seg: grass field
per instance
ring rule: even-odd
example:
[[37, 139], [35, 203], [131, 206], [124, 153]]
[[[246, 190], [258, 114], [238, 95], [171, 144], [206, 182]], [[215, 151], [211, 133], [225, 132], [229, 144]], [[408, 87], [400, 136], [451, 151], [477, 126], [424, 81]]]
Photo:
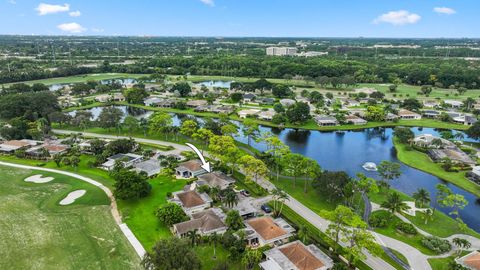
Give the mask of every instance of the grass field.
[[436, 176], [444, 180], [452, 183], [459, 187], [480, 197], [480, 186], [469, 180], [465, 176], [465, 171], [455, 172], [447, 172], [443, 169], [439, 163], [435, 163], [425, 154], [421, 152], [414, 150], [407, 150], [407, 145], [399, 143], [398, 140], [394, 139], [394, 143], [397, 153], [398, 159], [407, 165], [431, 174]]
[[[91, 185], [66, 176], [42, 172], [18, 169], [0, 166], [0, 257], [0, 269], [140, 269], [139, 259], [134, 251], [115, 223], [109, 209], [109, 200], [101, 190]], [[57, 203], [70, 192], [78, 189], [83, 189], [88, 192], [73, 204], [68, 206], [61, 206]], [[56, 178], [52, 182], [41, 184], [29, 183], [22, 181], [27, 177], [35, 174], [40, 174]]]
[[[144, 74], [139, 74], [117, 73], [105, 73], [101, 74], [92, 74], [80, 75], [64, 77], [60, 77], [37, 80], [27, 81], [21, 82], [24, 83], [31, 84], [38, 83], [42, 83], [47, 85], [58, 84], [78, 83], [85, 82], [90, 80], [101, 81], [99, 80], [120, 79], [126, 79], [128, 78], [133, 79], [145, 76]], [[7, 84], [3, 84], [7, 87], [14, 83], [9, 83]]]

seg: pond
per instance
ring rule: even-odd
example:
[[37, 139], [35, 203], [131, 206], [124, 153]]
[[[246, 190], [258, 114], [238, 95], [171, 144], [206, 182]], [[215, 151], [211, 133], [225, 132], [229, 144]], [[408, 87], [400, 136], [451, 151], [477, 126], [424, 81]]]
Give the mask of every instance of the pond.
[[[149, 118], [152, 113], [153, 115], [153, 111], [143, 110], [145, 109], [131, 107], [127, 106], [114, 106], [114, 107], [119, 109], [123, 112], [122, 123], [126, 116], [131, 115], [138, 119], [145, 118]], [[83, 110], [86, 111], [90, 111], [92, 114], [92, 118], [90, 119], [94, 121], [97, 120], [104, 107], [92, 107], [94, 108]], [[76, 115], [77, 110], [75, 110], [67, 113], [73, 117]]]
[[195, 83], [196, 86], [202, 86], [218, 88], [227, 88], [229, 89], [232, 82], [233, 81], [205, 81], [203, 82]]

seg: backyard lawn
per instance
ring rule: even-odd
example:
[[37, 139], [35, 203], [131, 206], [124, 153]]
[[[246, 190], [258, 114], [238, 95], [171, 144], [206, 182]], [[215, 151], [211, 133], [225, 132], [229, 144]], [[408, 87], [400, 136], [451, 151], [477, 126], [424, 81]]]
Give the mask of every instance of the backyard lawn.
[[[119, 229], [110, 213], [109, 200], [101, 190], [87, 183], [62, 175], [0, 166], [0, 257], [0, 269], [140, 269], [140, 261], [137, 255]], [[71, 205], [61, 206], [57, 203], [70, 192], [79, 189], [86, 190], [86, 194]], [[24, 182], [24, 178], [40, 173], [45, 177], [54, 177], [53, 181], [41, 184]]]
[[480, 186], [469, 180], [465, 176], [466, 171], [454, 172], [447, 172], [443, 169], [439, 163], [435, 163], [425, 154], [421, 152], [414, 150], [407, 150], [407, 145], [401, 144], [398, 140], [394, 139], [394, 143], [396, 150], [398, 159], [407, 165], [426, 172], [436, 176], [446, 181], [450, 182], [463, 189], [470, 192], [479, 197], [480, 197]]

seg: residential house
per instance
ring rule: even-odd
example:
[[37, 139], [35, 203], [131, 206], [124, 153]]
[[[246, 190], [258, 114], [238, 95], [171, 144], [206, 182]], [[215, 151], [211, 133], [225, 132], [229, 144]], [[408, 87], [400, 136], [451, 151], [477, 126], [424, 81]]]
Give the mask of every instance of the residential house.
[[355, 115], [350, 115], [346, 116], [346, 122], [355, 125], [363, 125], [367, 124], [367, 121]]
[[464, 121], [464, 123], [462, 124], [470, 126], [474, 124], [478, 121], [476, 117], [468, 115], [466, 115]]
[[208, 105], [208, 101], [204, 100], [189, 100], [191, 101], [187, 101], [186, 105], [189, 107], [194, 108], [198, 107], [199, 106], [204, 106]]
[[107, 158], [107, 161], [102, 164], [101, 168], [109, 171], [113, 169], [114, 167], [116, 162], [119, 161], [121, 162], [124, 168], [127, 168], [132, 166], [137, 163], [141, 162], [143, 160], [143, 156], [131, 153], [128, 153], [124, 154], [120, 153]]
[[1, 144], [0, 145], [0, 152], [7, 153], [13, 153], [17, 150], [21, 149], [25, 149], [29, 148], [38, 144], [40, 142], [29, 140], [28, 140], [22, 139], [24, 140], [14, 140], [6, 141]]
[[213, 200], [205, 193], [199, 193], [195, 190], [181, 191], [177, 191], [172, 194], [172, 199], [169, 200], [170, 202], [175, 203], [181, 206], [185, 213], [188, 215], [202, 211], [210, 207]]
[[249, 103], [253, 102], [256, 98], [256, 95], [252, 93], [247, 93], [243, 95], [243, 99], [244, 103]]
[[282, 106], [286, 107], [290, 107], [294, 105], [295, 105], [296, 101], [292, 99], [282, 99], [279, 101]]
[[440, 116], [440, 112], [435, 110], [424, 110], [422, 113], [423, 116], [427, 118], [438, 118]]
[[266, 270], [293, 270], [291, 269], [300, 270], [324, 270], [331, 269], [334, 264], [332, 259], [313, 244], [307, 246], [298, 240], [278, 247], [275, 247], [264, 252], [266, 259], [264, 262], [260, 263], [260, 268]]
[[32, 147], [27, 150], [26, 149], [26, 154], [35, 157], [39, 157], [44, 155], [44, 150], [48, 151], [50, 157], [61, 154], [67, 152], [70, 147], [68, 145], [58, 144], [52, 144], [46, 143], [44, 144]]
[[197, 184], [201, 186], [205, 184], [211, 187], [215, 187], [221, 190], [223, 190], [231, 186], [235, 183], [235, 179], [223, 173], [223, 172], [216, 171], [214, 172], [208, 173], [201, 175], [198, 176]]
[[392, 113], [387, 113], [385, 117], [385, 120], [388, 121], [394, 121], [399, 118], [399, 116]]
[[252, 247], [261, 247], [267, 245], [279, 244], [287, 242], [289, 238], [295, 230], [295, 229], [284, 220], [280, 218], [274, 219], [269, 216], [265, 216], [256, 218], [245, 220], [246, 229], [245, 229], [247, 244]]
[[95, 97], [95, 101], [103, 103], [110, 102], [121, 102], [125, 101], [125, 98], [123, 94], [121, 93], [113, 93], [109, 94], [103, 94], [96, 96]]
[[225, 218], [223, 213], [220, 209], [216, 208], [209, 209], [194, 213], [191, 214], [192, 218], [191, 220], [179, 223], [173, 225], [172, 230], [174, 234], [178, 237], [183, 237], [187, 236], [188, 232], [195, 231], [202, 236], [213, 234], [213, 233], [222, 234], [228, 229], [223, 220]]
[[324, 116], [315, 116], [314, 119], [316, 123], [320, 126], [334, 126], [338, 125], [338, 122], [336, 118], [331, 116], [327, 116], [323, 115]]
[[348, 99], [343, 102], [344, 106], [351, 107], [355, 107], [360, 106], [360, 102], [356, 100], [352, 99]]
[[190, 160], [179, 164], [175, 170], [176, 176], [184, 178], [191, 178], [196, 177], [202, 174], [206, 173], [206, 170], [202, 168], [202, 163], [200, 160], [196, 159], [197, 160]]
[[267, 109], [269, 110], [259, 112], [257, 115], [258, 119], [264, 120], [271, 121], [276, 114], [276, 112], [272, 109]]
[[459, 108], [463, 106], [463, 102], [462, 101], [454, 100], [444, 100], [444, 103], [448, 105], [453, 108]]
[[137, 163], [133, 165], [133, 170], [134, 170], [139, 173], [143, 172], [144, 173], [149, 177], [159, 174], [162, 168], [158, 159], [148, 159], [148, 160], [142, 161]]
[[424, 100], [423, 102], [423, 106], [427, 108], [434, 108], [440, 105], [440, 103], [438, 101], [434, 100]]
[[[431, 135], [432, 134], [422, 134], [415, 137], [412, 142], [417, 146], [425, 148], [432, 148], [451, 147], [455, 147], [455, 145], [451, 142], [445, 139]], [[438, 142], [438, 145], [434, 143], [434, 142]]]
[[150, 97], [144, 100], [144, 104], [147, 106], [156, 106], [154, 105], [162, 101], [162, 99], [158, 97]]
[[215, 113], [222, 114], [226, 114], [228, 115], [234, 112], [236, 107], [235, 106], [223, 105], [214, 105], [209, 108], [210, 112]]
[[480, 252], [477, 250], [474, 251], [462, 257], [455, 259], [456, 262], [461, 265], [467, 268], [467, 269], [476, 270], [480, 270]]
[[171, 107], [175, 106], [176, 102], [176, 100], [172, 99], [159, 99], [161, 100], [156, 100], [156, 101], [151, 103], [150, 106], [155, 107], [167, 108], [171, 108]]
[[273, 105], [275, 103], [275, 99], [273, 98], [260, 98], [256, 100], [258, 101], [257, 102], [260, 104], [269, 105]]
[[240, 118], [246, 118], [252, 116], [254, 116], [261, 112], [261, 110], [257, 109], [244, 109], [246, 110], [242, 110], [237, 113]]
[[474, 182], [478, 184], [480, 184], [480, 166], [474, 166], [473, 168], [472, 166], [472, 171], [468, 172], [467, 173], [467, 177]]
[[399, 118], [404, 119], [416, 120], [421, 119], [421, 115], [417, 113], [404, 109], [400, 109], [402, 110], [399, 110], [398, 114], [397, 114]]

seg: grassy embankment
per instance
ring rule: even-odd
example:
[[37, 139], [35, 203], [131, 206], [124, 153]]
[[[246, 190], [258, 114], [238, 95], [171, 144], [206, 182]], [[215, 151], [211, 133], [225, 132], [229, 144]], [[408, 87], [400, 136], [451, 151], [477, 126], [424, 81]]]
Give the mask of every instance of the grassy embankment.
[[444, 170], [441, 166], [441, 164], [433, 162], [428, 156], [427, 154], [417, 151], [413, 149], [408, 149], [408, 145], [402, 144], [396, 139], [394, 139], [394, 144], [397, 154], [398, 159], [407, 165], [412, 167], [423, 171], [438, 177], [455, 185], [479, 197], [480, 197], [480, 186], [473, 182], [467, 179], [465, 176], [466, 171], [452, 172], [448, 172]]

